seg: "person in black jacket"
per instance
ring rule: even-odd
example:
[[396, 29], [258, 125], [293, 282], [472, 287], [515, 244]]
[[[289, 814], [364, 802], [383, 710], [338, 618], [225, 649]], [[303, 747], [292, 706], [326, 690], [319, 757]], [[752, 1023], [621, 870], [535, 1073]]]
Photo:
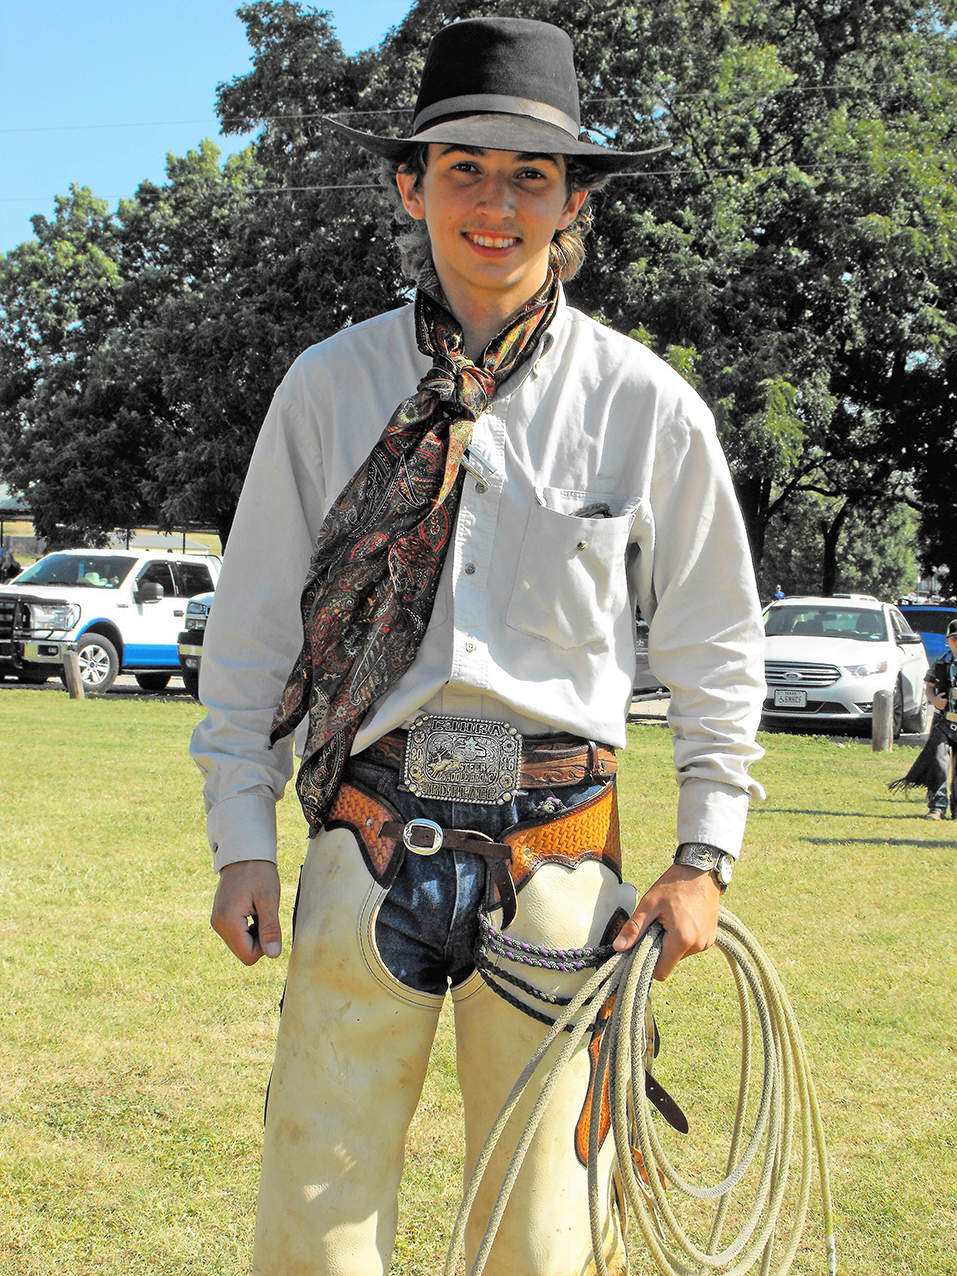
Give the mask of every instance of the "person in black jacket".
[[923, 818], [931, 820], [943, 820], [950, 806], [951, 818], [957, 818], [957, 768], [954, 764], [954, 755], [957, 750], [957, 618], [949, 623], [946, 638], [948, 650], [929, 670], [925, 682], [926, 699], [937, 710], [927, 742], [905, 777], [894, 781], [888, 787], [892, 790], [926, 786], [928, 810]]
[[934, 740], [939, 782], [936, 788], [928, 787], [927, 794], [928, 806], [927, 819], [942, 819], [948, 809], [948, 788], [951, 817], [957, 819], [957, 768], [953, 764], [954, 753], [957, 748], [957, 694], [954, 689], [957, 677], [957, 619], [948, 624], [946, 640], [949, 651], [934, 663], [927, 677], [926, 686], [927, 699], [937, 710], [929, 743]]

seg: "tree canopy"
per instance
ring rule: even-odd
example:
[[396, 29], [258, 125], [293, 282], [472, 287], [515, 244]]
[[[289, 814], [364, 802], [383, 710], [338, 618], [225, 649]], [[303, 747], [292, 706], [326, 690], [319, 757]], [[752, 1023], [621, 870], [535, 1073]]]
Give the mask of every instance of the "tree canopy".
[[7, 481], [29, 493], [45, 536], [62, 527], [87, 536], [152, 513], [159, 522], [211, 522], [226, 535], [258, 424], [287, 365], [309, 343], [404, 300], [389, 211], [377, 190], [374, 163], [320, 121], [331, 112], [377, 131], [404, 131], [429, 38], [441, 24], [469, 15], [512, 14], [555, 21], [575, 39], [584, 119], [595, 139], [629, 150], [668, 140], [672, 151], [638, 174], [616, 177], [602, 195], [585, 267], [569, 290], [573, 303], [652, 346], [692, 381], [714, 409], [745, 513], [756, 561], [778, 562], [789, 528], [811, 508], [820, 532], [819, 587], [848, 587], [850, 538], [883, 537], [902, 504], [920, 510], [926, 553], [938, 569], [950, 563], [953, 527], [957, 207], [954, 152], [957, 82], [954, 5], [903, 0], [663, 0], [652, 6], [575, 0], [420, 0], [377, 49], [346, 58], [325, 13], [297, 0], [258, 0], [239, 9], [254, 54], [251, 72], [219, 88], [216, 106], [226, 132], [260, 131], [251, 148], [222, 165], [211, 142], [170, 163], [165, 185], [145, 184], [111, 216], [87, 191], [73, 190], [50, 224], [35, 218], [37, 237], [0, 263], [5, 352], [0, 358], [0, 461]]

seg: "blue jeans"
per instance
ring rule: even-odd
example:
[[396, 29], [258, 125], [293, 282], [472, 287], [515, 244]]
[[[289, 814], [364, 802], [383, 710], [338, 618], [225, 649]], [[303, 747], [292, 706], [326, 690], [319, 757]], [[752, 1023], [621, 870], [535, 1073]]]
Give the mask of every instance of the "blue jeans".
[[[409, 852], [385, 900], [381, 904], [374, 933], [381, 960], [398, 981], [415, 990], [440, 995], [464, 981], [472, 973], [478, 934], [478, 913], [485, 894], [486, 862], [481, 856], [466, 852], [444, 850], [428, 857]], [[572, 809], [597, 794], [609, 781], [591, 779], [576, 785], [537, 789], [519, 795], [510, 803], [498, 806], [421, 798], [397, 788], [399, 776], [394, 768], [367, 761], [359, 754], [348, 762], [343, 779], [354, 779], [385, 798], [405, 819], [426, 818], [447, 829], [476, 830], [496, 839], [514, 824]]]

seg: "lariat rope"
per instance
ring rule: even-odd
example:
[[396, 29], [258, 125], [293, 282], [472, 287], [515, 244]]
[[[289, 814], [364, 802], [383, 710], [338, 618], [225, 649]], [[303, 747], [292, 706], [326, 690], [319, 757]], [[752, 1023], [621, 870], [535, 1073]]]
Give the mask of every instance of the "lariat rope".
[[[836, 1276], [836, 1251], [825, 1143], [816, 1094], [800, 1032], [784, 987], [766, 954], [738, 917], [721, 908], [716, 943], [730, 965], [739, 1000], [742, 1041], [738, 1103], [723, 1180], [707, 1188], [685, 1181], [671, 1164], [658, 1139], [644, 1085], [644, 1011], [663, 936], [662, 926], [654, 923], [636, 948], [621, 954], [607, 949], [549, 950], [507, 939], [484, 918], [482, 946], [496, 955], [547, 969], [586, 969], [598, 959], [601, 963], [572, 999], [547, 998], [561, 1010], [554, 1019], [532, 1009], [485, 978], [507, 1001], [552, 1025], [515, 1084], [491, 1130], [466, 1187], [450, 1243], [444, 1276], [453, 1276], [463, 1248], [466, 1223], [492, 1155], [517, 1104], [553, 1043], [566, 1032], [569, 1037], [551, 1066], [512, 1157], [469, 1276], [481, 1276], [517, 1176], [555, 1086], [586, 1034], [594, 1028], [594, 1011], [614, 996], [614, 1008], [603, 1033], [592, 1085], [587, 1168], [589, 1209], [596, 1276], [607, 1276], [598, 1185], [599, 1113], [606, 1068], [618, 1178], [661, 1276], [743, 1276], [760, 1264], [761, 1276], [784, 1276], [790, 1269], [804, 1230], [816, 1155], [820, 1183], [828, 1276]], [[682, 1194], [717, 1204], [707, 1249], [697, 1246], [681, 1226], [661, 1180]], [[732, 1194], [764, 1145], [764, 1159], [752, 1203], [736, 1237], [720, 1248]], [[744, 1128], [752, 1080], [753, 1022], [749, 992], [757, 1012], [763, 1056], [761, 1094], [750, 1134]], [[778, 1235], [798, 1124], [800, 1128], [800, 1178], [791, 1232]], [[478, 967], [502, 976], [502, 966], [491, 967], [486, 957]], [[773, 1267], [775, 1243], [784, 1242], [784, 1253]], [[646, 1176], [637, 1173], [635, 1150], [640, 1154]], [[512, 976], [507, 981], [526, 990], [532, 987]]]

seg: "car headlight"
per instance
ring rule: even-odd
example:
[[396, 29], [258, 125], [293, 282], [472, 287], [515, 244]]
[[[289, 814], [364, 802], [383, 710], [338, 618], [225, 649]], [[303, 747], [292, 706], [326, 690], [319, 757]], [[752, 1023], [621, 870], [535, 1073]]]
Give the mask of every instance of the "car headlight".
[[854, 677], [859, 678], [863, 678], [880, 674], [886, 672], [888, 668], [887, 661], [867, 663], [844, 667], [845, 672]]
[[80, 611], [79, 606], [59, 603], [47, 604], [31, 603], [30, 608], [32, 627], [36, 629], [67, 630], [73, 627], [79, 619]]

